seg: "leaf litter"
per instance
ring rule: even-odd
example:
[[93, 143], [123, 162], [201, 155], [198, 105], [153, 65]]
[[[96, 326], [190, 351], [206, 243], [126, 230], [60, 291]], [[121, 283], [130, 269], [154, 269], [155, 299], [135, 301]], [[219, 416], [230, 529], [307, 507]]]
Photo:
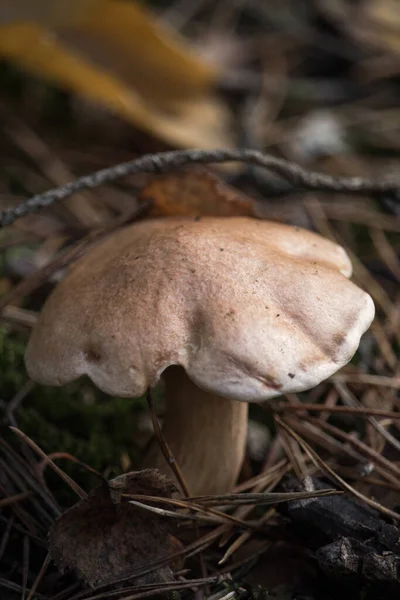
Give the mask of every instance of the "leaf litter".
[[[264, 458], [253, 462], [247, 456], [237, 491], [242, 501], [191, 499], [136, 493], [124, 496], [109, 511], [128, 506], [146, 521], [159, 519], [182, 537], [184, 546], [150, 562], [144, 578], [178, 569], [170, 582], [139, 584], [135, 580], [91, 590], [67, 570], [63, 576], [54, 569], [47, 555], [47, 533], [74, 500], [62, 498], [45, 467], [62, 460], [66, 465], [81, 458], [65, 455], [42, 454], [38, 460], [26, 445], [16, 448], [7, 431], [0, 430], [0, 590], [8, 595], [49, 600], [147, 597], [180, 589], [184, 598], [207, 588], [218, 597], [247, 598], [261, 580], [269, 591], [272, 580], [255, 578], [257, 560], [263, 571], [279, 557], [284, 582], [303, 560], [315, 581], [325, 572], [323, 592], [352, 590], [352, 596], [398, 598], [398, 531], [399, 481], [399, 369], [398, 365], [400, 298], [398, 291], [399, 204], [392, 196], [351, 198], [340, 191], [332, 198], [316, 194], [290, 197], [290, 189], [251, 166], [243, 166], [226, 184], [224, 175], [195, 168], [151, 178], [136, 173], [107, 186], [107, 201], [94, 189], [90, 204], [99, 207], [100, 230], [60, 203], [36, 215], [28, 215], [3, 231], [1, 250], [6, 258], [11, 249], [26, 246], [39, 255], [29, 276], [1, 270], [0, 283], [4, 284], [2, 323], [11, 339], [31, 328], [54, 273], [68, 267], [91, 243], [105, 236], [110, 217], [117, 227], [136, 217], [136, 199], [149, 201], [146, 216], [177, 214], [227, 214], [254, 209], [253, 197], [263, 201], [263, 216], [310, 227], [342, 244], [352, 253], [356, 279], [374, 296], [378, 314], [353, 363], [316, 389], [277, 400], [270, 445]], [[276, 53], [262, 66], [263, 86], [253, 85], [255, 72], [248, 69], [249, 62], [264, 63], [261, 40], [251, 35], [243, 41], [226, 23], [220, 32], [222, 8], [209, 31], [235, 43], [245, 69], [235, 73], [226, 69], [221, 86], [231, 94], [243, 94], [247, 110], [235, 123], [244, 143], [254, 149], [270, 149], [276, 155], [292, 159], [291, 133], [322, 108], [338, 126], [345, 142], [340, 154], [332, 156], [328, 147], [302, 159], [313, 169], [354, 176], [398, 172], [398, 104], [394, 88], [398, 73], [395, 2], [359, 2], [362, 19], [350, 19], [348, 3], [317, 2], [310, 12], [319, 19], [309, 19], [291, 2], [290, 28], [282, 17], [290, 4], [283, 0], [279, 18], [274, 8], [266, 12], [261, 3], [233, 9], [232, 21], [255, 17]], [[128, 136], [124, 121], [116, 144], [104, 134], [110, 128], [107, 113], [100, 113], [97, 142], [81, 134], [79, 147], [47, 125], [43, 114], [35, 115], [35, 91], [27, 84], [20, 104], [1, 107], [6, 126], [0, 150], [4, 164], [11, 164], [0, 178], [0, 208], [13, 208], [25, 198], [62, 183], [62, 178], [83, 174], [146, 152], [151, 144]], [[330, 498], [338, 504], [331, 515], [340, 539], [330, 539], [326, 529], [326, 497], [263, 508], [260, 500], [276, 490], [287, 494], [289, 473], [297, 474], [296, 489], [311, 495], [322, 485], [348, 491]], [[0, 408], [12, 406], [4, 412], [4, 424], [18, 424], [25, 404], [32, 402], [30, 387], [21, 385], [13, 396], [0, 392]], [[373, 523], [367, 542], [348, 522], [343, 526], [350, 502], [357, 519]], [[43, 244], [49, 236], [66, 235], [62, 248], [57, 250]], [[257, 115], [274, 113], [270, 121], [247, 119], [256, 105], [262, 108]], [[181, 15], [180, 23], [204, 27], [202, 18]], [[100, 487], [88, 494], [110, 496], [106, 477]], [[39, 267], [41, 253], [53, 253], [46, 267]], [[75, 103], [73, 109], [87, 115], [96, 111]], [[152, 126], [159, 137], [166, 139], [157, 119]], [[288, 557], [295, 547], [301, 558], [291, 563]], [[11, 118], [15, 108], [23, 118], [20, 122]], [[215, 128], [220, 147], [228, 145]], [[198, 556], [202, 556], [208, 572], [202, 572]], [[40, 446], [40, 431], [30, 432]], [[317, 598], [317, 591], [307, 589], [308, 597]], [[322, 19], [330, 30], [315, 24]], [[9, 183], [18, 181], [17, 194]], [[260, 419], [272, 423], [270, 413]], [[194, 14], [204, 9], [194, 3]], [[301, 129], [307, 139], [313, 131]], [[199, 533], [193, 533], [194, 515]], [[194, 131], [203, 127], [200, 117]], [[131, 216], [121, 210], [131, 206]], [[76, 506], [86, 505], [83, 496]]]

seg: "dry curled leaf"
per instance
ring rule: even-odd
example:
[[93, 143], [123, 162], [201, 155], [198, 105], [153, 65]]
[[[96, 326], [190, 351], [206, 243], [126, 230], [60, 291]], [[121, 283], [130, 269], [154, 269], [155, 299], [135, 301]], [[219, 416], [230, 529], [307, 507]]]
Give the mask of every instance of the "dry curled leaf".
[[146, 186], [142, 190], [139, 197], [140, 201], [151, 201], [153, 206], [150, 214], [152, 217], [167, 216], [255, 216], [255, 203], [250, 198], [239, 192], [205, 169], [199, 169], [188, 170], [157, 176]]
[[174, 580], [170, 565], [163, 565], [151, 572], [140, 576], [140, 571], [157, 561], [164, 560], [182, 548], [181, 544], [172, 534], [173, 525], [171, 521], [130, 504], [123, 494], [151, 495], [169, 498], [178, 491], [174, 483], [155, 469], [147, 469], [142, 471], [128, 473], [115, 478], [92, 490], [87, 497], [76, 504], [64, 513], [54, 524], [49, 535], [49, 549], [51, 556], [62, 572], [66, 568], [72, 569], [92, 587], [111, 584], [123, 580], [139, 577], [141, 583], [157, 583]]

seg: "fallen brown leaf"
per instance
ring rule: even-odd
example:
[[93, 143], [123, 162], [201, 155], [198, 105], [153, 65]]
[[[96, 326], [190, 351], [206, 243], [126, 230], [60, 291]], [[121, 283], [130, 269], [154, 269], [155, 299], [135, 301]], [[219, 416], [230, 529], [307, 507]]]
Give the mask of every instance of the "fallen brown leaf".
[[255, 216], [255, 202], [245, 195], [239, 192], [205, 169], [186, 170], [164, 175], [155, 176], [148, 185], [143, 188], [139, 196], [139, 200], [152, 202], [151, 217], [168, 216]]
[[[68, 510], [56, 521], [49, 534], [49, 549], [51, 556], [61, 571], [67, 568], [72, 569], [92, 587], [111, 584], [134, 577], [137, 572], [155, 562], [164, 560], [182, 549], [182, 545], [172, 534], [173, 522], [129, 504], [122, 494], [154, 495], [169, 498], [178, 491], [174, 483], [155, 469], [147, 469], [142, 471], [128, 473], [115, 478], [92, 490], [86, 498], [80, 501]], [[170, 566], [164, 565], [149, 573], [139, 577], [140, 583], [160, 583], [173, 580], [173, 573]]]

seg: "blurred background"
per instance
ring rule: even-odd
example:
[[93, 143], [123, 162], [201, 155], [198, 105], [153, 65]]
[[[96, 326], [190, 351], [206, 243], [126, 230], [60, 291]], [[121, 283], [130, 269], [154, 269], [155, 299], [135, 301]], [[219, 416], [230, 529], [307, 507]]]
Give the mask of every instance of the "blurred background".
[[[82, 175], [152, 152], [182, 148], [252, 148], [294, 161], [307, 168], [334, 174], [380, 178], [400, 175], [400, 8], [398, 0], [164, 0], [149, 2], [93, 0], [0, 0], [0, 211], [14, 207], [31, 196], [62, 185]], [[152, 432], [144, 400], [107, 398], [85, 380], [58, 390], [32, 385], [23, 367], [23, 353], [30, 330], [46, 296], [79, 254], [79, 244], [94, 232], [133, 221], [142, 200], [151, 198], [160, 214], [186, 214], [219, 213], [218, 203], [234, 189], [250, 198], [256, 215], [313, 229], [343, 245], [352, 257], [356, 281], [373, 296], [377, 309], [377, 318], [344, 378], [302, 395], [305, 400], [393, 410], [399, 406], [400, 282], [400, 204], [391, 199], [301, 194], [268, 171], [240, 164], [185, 172], [190, 182], [183, 189], [156, 187], [149, 175], [134, 175], [75, 195], [39, 213], [26, 216], [0, 231], [0, 454], [3, 467], [9, 462], [10, 425], [17, 425], [49, 453], [59, 452], [63, 467], [87, 490], [98, 480], [72, 463], [71, 455], [107, 475], [132, 469]], [[284, 452], [275, 445], [276, 457], [267, 449], [276, 436], [270, 417], [261, 407], [252, 406], [247, 455], [241, 480], [256, 475], [265, 464], [272, 465]], [[387, 453], [400, 464], [397, 424], [380, 425], [391, 431], [392, 444], [371, 426], [348, 417], [336, 423], [379, 453]], [[358, 485], [339, 460], [347, 440], [331, 444], [306, 424], [301, 433], [325, 453]], [[376, 497], [390, 509], [400, 504], [398, 492], [377, 486]], [[22, 490], [6, 476], [0, 479], [0, 491], [5, 496]], [[0, 575], [17, 582], [19, 569], [12, 560]], [[162, 416], [162, 393], [160, 389], [154, 398]], [[64, 489], [55, 493], [62, 504], [69, 500]], [[226, 186], [216, 195], [215, 180]], [[362, 482], [360, 489], [369, 494], [368, 483]], [[371, 373], [379, 379], [365, 379]]]

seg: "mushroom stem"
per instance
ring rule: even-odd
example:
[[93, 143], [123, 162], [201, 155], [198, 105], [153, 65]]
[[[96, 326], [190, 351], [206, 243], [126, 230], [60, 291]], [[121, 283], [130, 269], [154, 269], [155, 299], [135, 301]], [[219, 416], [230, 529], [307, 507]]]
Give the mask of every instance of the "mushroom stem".
[[[163, 430], [163, 434], [171, 450], [181, 469], [191, 495], [218, 494], [229, 492], [233, 487], [239, 474], [245, 451], [247, 427], [248, 403], [227, 399], [199, 388], [187, 376], [183, 368], [174, 366], [166, 370], [163, 377], [166, 385], [166, 413]], [[170, 477], [172, 472], [159, 447], [158, 441], [154, 439], [144, 460], [144, 466], [157, 468]]]

